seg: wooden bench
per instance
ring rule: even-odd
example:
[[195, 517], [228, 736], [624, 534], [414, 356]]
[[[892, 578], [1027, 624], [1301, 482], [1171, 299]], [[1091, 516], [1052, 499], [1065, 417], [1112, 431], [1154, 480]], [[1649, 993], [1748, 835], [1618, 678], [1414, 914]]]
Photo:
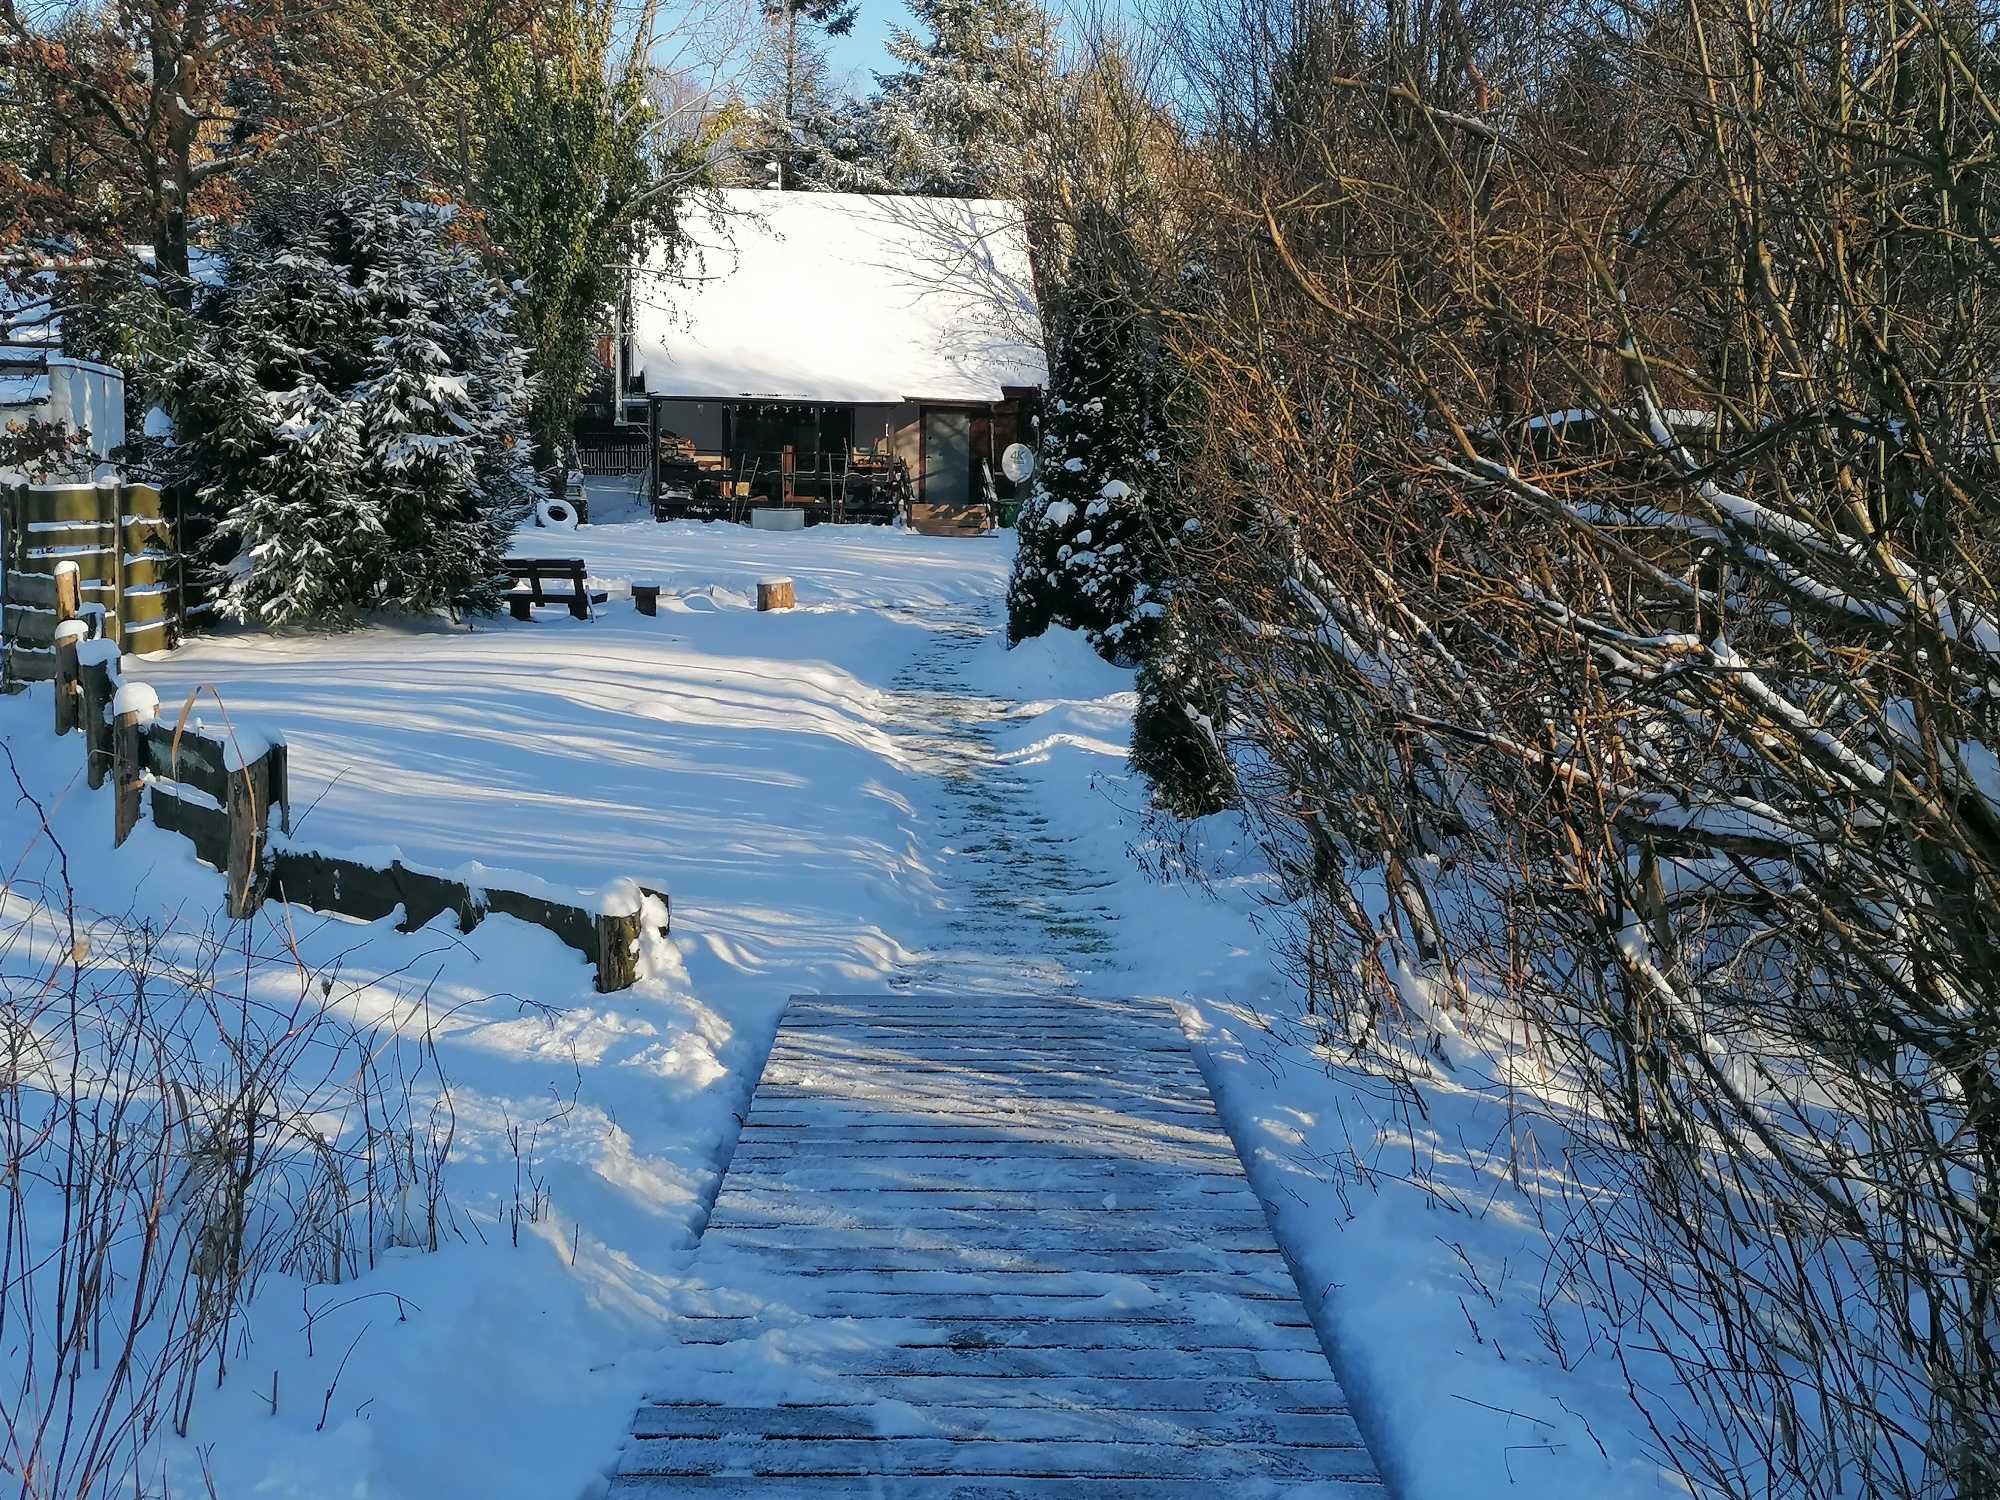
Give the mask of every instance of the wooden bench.
[[[588, 589], [586, 564], [581, 558], [509, 558], [502, 561], [502, 567], [515, 582], [508, 596], [511, 615], [518, 620], [529, 620], [534, 606], [563, 604], [576, 619], [590, 619], [592, 605], [606, 602], [607, 593]], [[552, 592], [544, 587], [547, 583], [567, 584], [566, 592]]]

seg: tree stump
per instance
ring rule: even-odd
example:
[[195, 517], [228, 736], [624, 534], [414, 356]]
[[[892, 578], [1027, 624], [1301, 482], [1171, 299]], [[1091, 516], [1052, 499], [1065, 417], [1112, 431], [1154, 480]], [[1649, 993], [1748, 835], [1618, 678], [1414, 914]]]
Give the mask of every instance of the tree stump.
[[760, 612], [766, 612], [793, 609], [796, 603], [793, 579], [775, 577], [760, 580], [758, 584], [758, 608]]
[[628, 914], [598, 914], [596, 918], [599, 951], [597, 987], [600, 992], [612, 992], [630, 987], [635, 982], [638, 972], [641, 913], [634, 911]]
[[633, 583], [632, 588], [632, 596], [635, 607], [640, 615], [650, 617], [656, 617], [661, 586], [655, 583]]

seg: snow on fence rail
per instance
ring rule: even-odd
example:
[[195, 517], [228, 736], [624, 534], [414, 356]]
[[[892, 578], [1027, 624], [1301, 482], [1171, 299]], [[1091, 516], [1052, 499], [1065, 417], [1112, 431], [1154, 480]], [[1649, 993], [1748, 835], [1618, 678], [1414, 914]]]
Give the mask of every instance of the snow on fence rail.
[[[335, 853], [292, 842], [286, 742], [232, 725], [220, 739], [183, 713], [174, 725], [161, 721], [157, 696], [145, 684], [120, 682], [117, 644], [59, 626], [53, 640], [56, 734], [83, 730], [88, 784], [94, 789], [111, 780], [114, 792], [114, 844], [123, 845], [145, 805], [155, 825], [187, 837], [199, 858], [225, 873], [228, 916], [247, 919], [268, 899], [372, 921], [403, 911], [400, 931], [415, 931], [445, 912], [453, 913], [461, 931], [470, 931], [491, 912], [541, 926], [596, 965], [599, 990], [625, 989], [637, 978], [641, 931], [649, 921], [663, 933], [670, 919], [669, 896], [620, 879], [596, 894], [558, 890], [530, 875], [469, 864], [451, 872], [407, 864], [396, 851]], [[278, 810], [278, 832], [270, 831], [272, 809]], [[587, 905], [564, 898], [587, 895]]]

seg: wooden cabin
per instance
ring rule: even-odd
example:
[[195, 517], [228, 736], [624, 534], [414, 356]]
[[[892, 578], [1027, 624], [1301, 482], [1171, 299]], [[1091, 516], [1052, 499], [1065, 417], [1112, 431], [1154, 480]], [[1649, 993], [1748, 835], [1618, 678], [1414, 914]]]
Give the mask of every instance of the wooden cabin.
[[1009, 443], [1032, 442], [1046, 370], [1023, 223], [1017, 205], [994, 201], [729, 189], [713, 223], [696, 214], [697, 246], [679, 265], [635, 278], [625, 337], [626, 411], [642, 396], [655, 514], [741, 518], [752, 505], [800, 506], [811, 520], [885, 520], [905, 513], [916, 530], [979, 534], [994, 524], [993, 506], [1018, 497], [1000, 462]]

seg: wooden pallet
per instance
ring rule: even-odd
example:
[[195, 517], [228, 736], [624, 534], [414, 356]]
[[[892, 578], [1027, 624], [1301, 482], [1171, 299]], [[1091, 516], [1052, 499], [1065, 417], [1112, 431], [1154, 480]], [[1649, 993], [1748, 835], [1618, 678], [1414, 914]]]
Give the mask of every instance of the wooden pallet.
[[704, 1236], [704, 1256], [741, 1257], [790, 1277], [817, 1318], [854, 1320], [855, 1335], [812, 1355], [815, 1395], [778, 1404], [759, 1391], [754, 1358], [729, 1359], [728, 1345], [766, 1331], [755, 1313], [695, 1319], [686, 1338], [721, 1346], [699, 1390], [662, 1390], [639, 1412], [613, 1495], [962, 1497], [966, 1500], [1056, 1500], [1060, 1497], [1379, 1496], [1382, 1488], [1286, 1266], [1174, 1018], [1161, 1005], [1119, 1000], [898, 997], [798, 997], [786, 1011]]

